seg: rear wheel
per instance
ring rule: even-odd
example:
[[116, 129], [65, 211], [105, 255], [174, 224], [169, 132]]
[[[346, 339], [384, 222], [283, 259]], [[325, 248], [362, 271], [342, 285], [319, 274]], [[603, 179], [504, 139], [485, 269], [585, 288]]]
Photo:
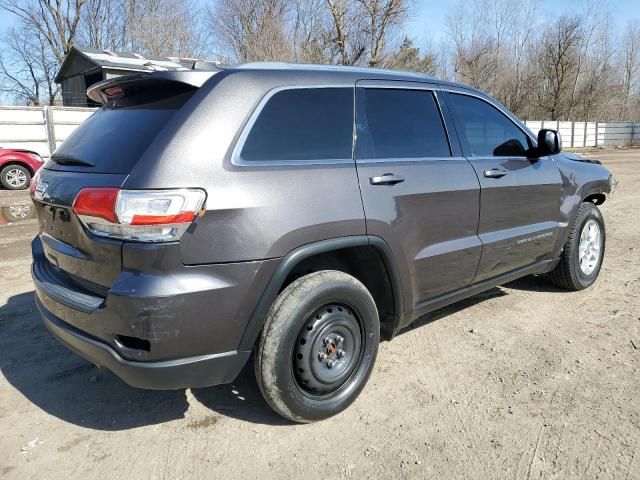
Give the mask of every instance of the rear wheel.
[[24, 189], [28, 187], [31, 179], [31, 174], [28, 169], [20, 165], [12, 164], [4, 167], [0, 173], [0, 181], [5, 188], [12, 190]]
[[354, 401], [367, 382], [375, 361], [379, 340], [379, 320], [375, 303], [368, 290], [355, 278], [342, 272], [327, 270], [306, 275], [290, 284], [277, 298], [270, 311], [257, 348], [255, 365], [256, 379], [264, 398], [278, 414], [295, 422], [306, 423], [327, 418], [342, 411]]
[[580, 206], [566, 242], [560, 262], [549, 275], [550, 280], [562, 288], [575, 291], [585, 289], [594, 283], [599, 273], [604, 255], [606, 234], [604, 222], [601, 212], [594, 204], [586, 202]]

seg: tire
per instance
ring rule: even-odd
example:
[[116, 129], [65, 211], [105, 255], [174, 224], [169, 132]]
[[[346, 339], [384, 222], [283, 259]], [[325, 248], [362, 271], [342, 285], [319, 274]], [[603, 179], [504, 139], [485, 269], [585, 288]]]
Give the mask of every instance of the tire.
[[[573, 291], [582, 290], [592, 285], [598, 277], [604, 256], [606, 235], [604, 221], [600, 210], [592, 203], [586, 202], [581, 204], [569, 232], [568, 240], [565, 244], [560, 261], [556, 267], [548, 275], [551, 281], [562, 288]], [[599, 231], [599, 247], [596, 255], [594, 247], [590, 247], [582, 251], [590, 254], [591, 261], [585, 261], [584, 255], [581, 267], [581, 252], [580, 248], [581, 238], [588, 239], [593, 227]], [[595, 241], [590, 243], [594, 245]]]
[[344, 410], [355, 400], [366, 384], [376, 359], [380, 335], [379, 317], [374, 300], [363, 284], [353, 277], [340, 271], [324, 270], [299, 278], [282, 291], [273, 304], [268, 315], [256, 349], [255, 372], [258, 386], [264, 398], [276, 413], [294, 422], [307, 423], [328, 418]]
[[22, 165], [12, 164], [4, 167], [0, 173], [0, 181], [5, 188], [11, 190], [19, 190], [28, 188], [31, 180], [31, 172]]

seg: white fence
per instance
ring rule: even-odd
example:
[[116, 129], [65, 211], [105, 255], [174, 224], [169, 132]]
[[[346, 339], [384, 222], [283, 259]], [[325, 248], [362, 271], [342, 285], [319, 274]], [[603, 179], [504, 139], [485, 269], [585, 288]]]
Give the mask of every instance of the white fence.
[[534, 133], [543, 128], [552, 129], [560, 132], [563, 142], [563, 148], [573, 148], [607, 146], [640, 146], [640, 122], [581, 122], [559, 121], [526, 121], [524, 122]]
[[44, 158], [48, 158], [51, 152], [61, 144], [77, 126], [96, 110], [89, 108], [59, 107], [0, 107], [0, 146], [6, 148], [27, 149], [38, 153]]
[[[96, 109], [89, 108], [60, 107], [0, 107], [0, 146], [7, 148], [19, 148], [35, 151], [45, 158], [67, 138], [70, 133]], [[640, 122], [606, 122], [530, 121], [524, 123], [535, 133], [542, 128], [556, 129], [561, 133], [564, 148], [575, 148], [599, 146], [640, 146]]]

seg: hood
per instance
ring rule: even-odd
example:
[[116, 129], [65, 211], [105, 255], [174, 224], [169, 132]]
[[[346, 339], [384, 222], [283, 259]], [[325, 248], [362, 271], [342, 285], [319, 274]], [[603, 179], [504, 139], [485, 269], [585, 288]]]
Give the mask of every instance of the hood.
[[595, 159], [586, 158], [581, 155], [575, 153], [569, 152], [563, 152], [562, 155], [569, 160], [581, 162], [586, 163], [590, 163], [602, 165], [600, 161]]

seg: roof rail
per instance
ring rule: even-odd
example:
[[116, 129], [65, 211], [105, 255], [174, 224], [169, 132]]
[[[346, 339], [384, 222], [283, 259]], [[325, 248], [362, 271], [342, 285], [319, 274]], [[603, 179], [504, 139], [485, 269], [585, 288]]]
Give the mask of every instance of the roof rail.
[[434, 77], [418, 72], [405, 71], [389, 69], [355, 66], [350, 66], [330, 64], [309, 64], [299, 63], [277, 62], [249, 62], [228, 67], [232, 69], [253, 70], [301, 70], [324, 71], [341, 71], [359, 73], [388, 73], [403, 75], [409, 75], [429, 79], [435, 79]]

